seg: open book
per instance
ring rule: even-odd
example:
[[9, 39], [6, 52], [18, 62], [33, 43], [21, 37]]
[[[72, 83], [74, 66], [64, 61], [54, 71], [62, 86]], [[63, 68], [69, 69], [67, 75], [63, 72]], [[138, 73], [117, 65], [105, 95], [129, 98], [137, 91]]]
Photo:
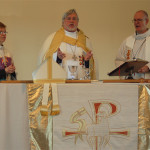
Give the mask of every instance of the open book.
[[110, 76], [128, 76], [130, 74], [138, 72], [138, 70], [150, 62], [140, 59], [136, 59], [134, 60], [128, 61], [124, 63], [109, 73], [107, 74]]

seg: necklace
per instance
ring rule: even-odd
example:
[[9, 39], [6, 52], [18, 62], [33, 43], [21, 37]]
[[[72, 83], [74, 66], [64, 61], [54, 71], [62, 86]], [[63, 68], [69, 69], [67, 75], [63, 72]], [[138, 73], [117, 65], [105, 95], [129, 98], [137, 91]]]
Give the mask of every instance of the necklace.
[[[132, 50], [133, 58], [133, 60], [136, 59], [136, 55], [140, 52], [143, 45], [146, 41], [146, 37], [143, 42], [138, 49], [134, 55], [133, 51], [134, 47]], [[135, 45], [135, 42], [134, 43]]]
[[77, 60], [77, 56], [75, 54], [76, 50], [76, 46], [75, 44], [75, 49], [73, 51], [72, 45], [69, 44], [72, 52], [73, 54], [72, 58], [75, 62]]

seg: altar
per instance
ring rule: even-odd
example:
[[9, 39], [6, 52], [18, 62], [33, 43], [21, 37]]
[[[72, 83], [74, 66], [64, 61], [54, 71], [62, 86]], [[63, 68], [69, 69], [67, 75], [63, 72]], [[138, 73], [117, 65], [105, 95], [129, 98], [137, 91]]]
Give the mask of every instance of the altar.
[[[63, 149], [68, 150], [72, 149], [77, 150], [121, 150], [150, 150], [150, 140], [149, 135], [150, 131], [150, 87], [149, 83], [115, 83], [95, 81], [90, 83], [56, 83], [57, 91], [58, 104], [52, 102], [54, 98], [52, 95], [51, 83], [49, 89], [47, 105], [50, 110], [53, 106], [57, 112], [55, 116], [49, 111], [46, 113], [41, 113], [44, 85], [43, 83], [0, 83], [0, 118], [1, 126], [0, 131], [1, 135], [0, 140], [0, 149], [5, 150], [14, 150], [18, 149], [23, 150], [59, 150]], [[57, 105], [60, 107], [55, 107]]]

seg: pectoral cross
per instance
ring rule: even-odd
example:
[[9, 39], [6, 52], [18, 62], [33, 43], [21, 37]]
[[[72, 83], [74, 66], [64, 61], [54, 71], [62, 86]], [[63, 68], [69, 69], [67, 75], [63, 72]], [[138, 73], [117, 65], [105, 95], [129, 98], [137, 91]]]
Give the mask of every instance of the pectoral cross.
[[77, 56], [74, 54], [72, 57], [72, 58], [75, 62], [77, 60]]

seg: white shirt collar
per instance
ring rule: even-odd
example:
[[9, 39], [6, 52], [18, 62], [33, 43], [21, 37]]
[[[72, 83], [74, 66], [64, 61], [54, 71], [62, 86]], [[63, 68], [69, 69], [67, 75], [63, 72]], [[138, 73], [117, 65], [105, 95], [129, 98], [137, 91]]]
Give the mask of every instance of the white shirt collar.
[[73, 32], [69, 32], [65, 30], [63, 31], [65, 31], [65, 35], [66, 35], [73, 38], [77, 39], [77, 31]]
[[150, 29], [148, 29], [145, 33], [141, 34], [137, 34], [137, 36], [135, 33], [135, 39], [137, 40], [147, 38], [145, 37], [150, 36]]

